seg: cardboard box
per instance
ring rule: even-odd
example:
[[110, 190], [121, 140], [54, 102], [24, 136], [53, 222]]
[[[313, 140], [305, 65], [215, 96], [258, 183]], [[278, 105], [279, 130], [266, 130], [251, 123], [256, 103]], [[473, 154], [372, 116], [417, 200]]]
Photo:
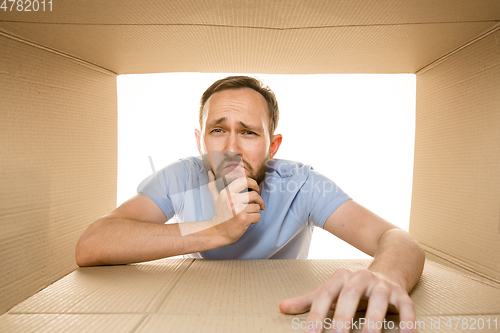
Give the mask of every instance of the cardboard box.
[[[231, 260], [163, 259], [146, 263], [122, 266], [90, 267], [78, 269], [31, 297], [17, 305], [0, 318], [0, 328], [6, 331], [19, 332], [29, 331], [32, 326], [43, 332], [60, 332], [87, 330], [108, 332], [112, 331], [121, 332], [292, 332], [303, 331], [307, 325], [307, 313], [299, 315], [283, 315], [277, 307], [281, 300], [308, 292], [328, 278], [334, 270], [344, 267], [355, 270], [368, 267], [371, 260]], [[433, 262], [428, 262], [421, 280], [413, 290], [412, 295], [418, 315], [416, 324], [421, 332], [453, 332], [470, 330], [462, 329], [462, 325], [481, 331], [497, 332], [500, 318], [500, 289], [495, 285], [489, 284]], [[385, 332], [396, 332], [399, 324], [397, 315], [388, 315], [386, 319]], [[357, 326], [353, 332], [361, 332], [362, 315], [361, 311], [353, 321]]]
[[[71, 325], [77, 331], [90, 320], [103, 329], [112, 322], [132, 331], [172, 321], [194, 321], [200, 317], [183, 318], [174, 312], [158, 312], [158, 316], [143, 322], [147, 307], [132, 311], [105, 312], [107, 302], [97, 306], [103, 313], [72, 315], [62, 302], [75, 302], [89, 295], [84, 277], [98, 269], [75, 269], [74, 248], [77, 239], [86, 226], [116, 206], [117, 118], [116, 75], [123, 74], [189, 71], [210, 72], [283, 73], [415, 73], [417, 77], [417, 106], [415, 160], [410, 232], [425, 248], [429, 258], [476, 277], [463, 280], [461, 272], [445, 269], [447, 282], [429, 264], [421, 281], [430, 294], [443, 301], [439, 307], [430, 307], [434, 299], [420, 299], [412, 293], [414, 299], [427, 316], [466, 315], [497, 315], [500, 274], [500, 4], [497, 0], [386, 1], [351, 0], [298, 2], [257, 0], [248, 2], [186, 1], [53, 1], [44, 1], [45, 10], [20, 11], [17, 2], [0, 9], [0, 182], [0, 215], [2, 226], [0, 237], [0, 314], [12, 310], [0, 318], [0, 329], [18, 321], [37, 328], [41, 321], [50, 325]], [[449, 312], [450, 306], [461, 300], [458, 294], [441, 294], [439, 282], [467, 293], [478, 280], [489, 288], [482, 298]], [[310, 282], [296, 281], [297, 287], [271, 288], [263, 283], [254, 289], [265, 296], [261, 301], [249, 294], [252, 305], [265, 308], [265, 297], [274, 300], [289, 292], [310, 287]], [[230, 261], [226, 263], [192, 263], [191, 270], [209, 264], [207, 270], [218, 276], [226, 269], [236, 269], [238, 274], [248, 273], [244, 263]], [[206, 327], [232, 328], [243, 326], [234, 317], [212, 310]], [[289, 263], [292, 277], [301, 264], [318, 274], [327, 274], [338, 262], [305, 262]], [[102, 287], [110, 308], [123, 304], [132, 306], [121, 291]], [[283, 323], [273, 314], [252, 325], [252, 314], [246, 317], [249, 327], [282, 327]], [[169, 267], [166, 285], [170, 285], [189, 262], [161, 264]], [[145, 265], [101, 269], [104, 275], [109, 271], [155, 269]], [[281, 263], [247, 264], [259, 271]], [[221, 292], [219, 302], [233, 302], [232, 295]], [[124, 277], [125, 290], [133, 291], [136, 285]], [[75, 271], [39, 294], [35, 293], [73, 271]], [[88, 298], [89, 303], [105, 302], [102, 298]], [[476, 311], [484, 301], [491, 307]], [[425, 284], [426, 279], [437, 279], [435, 284]], [[56, 307], [52, 312], [43, 310], [45, 306]], [[32, 299], [13, 307], [33, 294]], [[247, 313], [241, 307], [235, 314]]]

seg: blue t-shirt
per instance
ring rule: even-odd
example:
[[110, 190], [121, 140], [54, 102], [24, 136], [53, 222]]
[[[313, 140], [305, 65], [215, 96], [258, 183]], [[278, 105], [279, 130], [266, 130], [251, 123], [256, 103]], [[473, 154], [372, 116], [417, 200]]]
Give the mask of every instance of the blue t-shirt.
[[[314, 226], [322, 227], [332, 212], [350, 197], [328, 178], [313, 170], [311, 166], [286, 160], [272, 159], [267, 162], [268, 166], [261, 193], [266, 209], [261, 212], [261, 219], [255, 224], [250, 225], [246, 231], [235, 243], [215, 249], [192, 254], [191, 257], [215, 259], [307, 259], [312, 234]], [[143, 181], [138, 187], [138, 191], [153, 200], [164, 213], [170, 222], [182, 222], [208, 221], [214, 217], [215, 209], [212, 196], [208, 187], [208, 176], [200, 156], [182, 159], [169, 165]]]

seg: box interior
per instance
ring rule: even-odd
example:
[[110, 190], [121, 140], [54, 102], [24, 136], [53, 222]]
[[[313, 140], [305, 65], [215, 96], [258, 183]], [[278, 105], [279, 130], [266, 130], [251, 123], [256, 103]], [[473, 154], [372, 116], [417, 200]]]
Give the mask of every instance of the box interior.
[[16, 304], [75, 269], [74, 248], [77, 239], [86, 226], [116, 206], [117, 124], [116, 77], [120, 74], [171, 72], [236, 72], [281, 74], [356, 73], [417, 73], [417, 111], [414, 176], [410, 232], [425, 248], [431, 257], [448, 265], [476, 274], [493, 283], [500, 283], [500, 113], [500, 2], [495, 0], [411, 1], [388, 0], [375, 2], [366, 0], [334, 1], [253, 1], [243, 4], [231, 1], [92, 1], [53, 2], [52, 11], [38, 12], [0, 11], [0, 93], [2, 104], [0, 115], [1, 159], [0, 216], [4, 230], [0, 236], [1, 286], [0, 313], [6, 312]]

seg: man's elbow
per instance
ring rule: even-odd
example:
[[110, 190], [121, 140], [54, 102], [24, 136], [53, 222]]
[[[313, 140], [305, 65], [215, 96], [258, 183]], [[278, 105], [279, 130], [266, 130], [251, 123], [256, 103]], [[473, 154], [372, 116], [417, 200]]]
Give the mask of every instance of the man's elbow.
[[[426, 253], [424, 248], [421, 246], [419, 242], [415, 240], [415, 242], [417, 246], [421, 261], [422, 265], [423, 266], [425, 262], [426, 257]], [[423, 268], [422, 269], [423, 271]]]
[[80, 237], [76, 245], [75, 250], [75, 261], [78, 266], [83, 267], [99, 265], [99, 262], [96, 250], [99, 248], [94, 244], [96, 243], [95, 234], [91, 231], [99, 225], [99, 220], [88, 227]]
[[78, 241], [76, 245], [75, 252], [75, 256], [76, 264], [81, 267], [92, 266], [93, 264], [91, 256], [88, 250], [87, 242], [86, 241], [86, 236], [85, 238], [83, 234]]

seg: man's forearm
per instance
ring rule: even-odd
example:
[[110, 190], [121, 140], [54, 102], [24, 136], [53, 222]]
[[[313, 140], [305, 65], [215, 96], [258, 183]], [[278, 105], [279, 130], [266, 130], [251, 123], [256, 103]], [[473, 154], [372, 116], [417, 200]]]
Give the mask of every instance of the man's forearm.
[[425, 253], [418, 243], [406, 232], [400, 229], [391, 229], [382, 234], [379, 240], [379, 245], [373, 261], [369, 268], [370, 271], [383, 274], [406, 289], [409, 292], [419, 280], [423, 270], [425, 259]]
[[188, 234], [181, 232], [178, 224], [160, 224], [145, 222], [123, 218], [109, 218], [104, 217], [93, 223], [81, 236], [76, 247], [76, 261], [79, 266], [109, 265], [118, 264], [123, 264], [153, 260], [172, 256], [214, 249], [224, 245], [222, 240], [216, 233], [213, 228], [209, 228], [209, 222], [198, 222], [199, 228]]

